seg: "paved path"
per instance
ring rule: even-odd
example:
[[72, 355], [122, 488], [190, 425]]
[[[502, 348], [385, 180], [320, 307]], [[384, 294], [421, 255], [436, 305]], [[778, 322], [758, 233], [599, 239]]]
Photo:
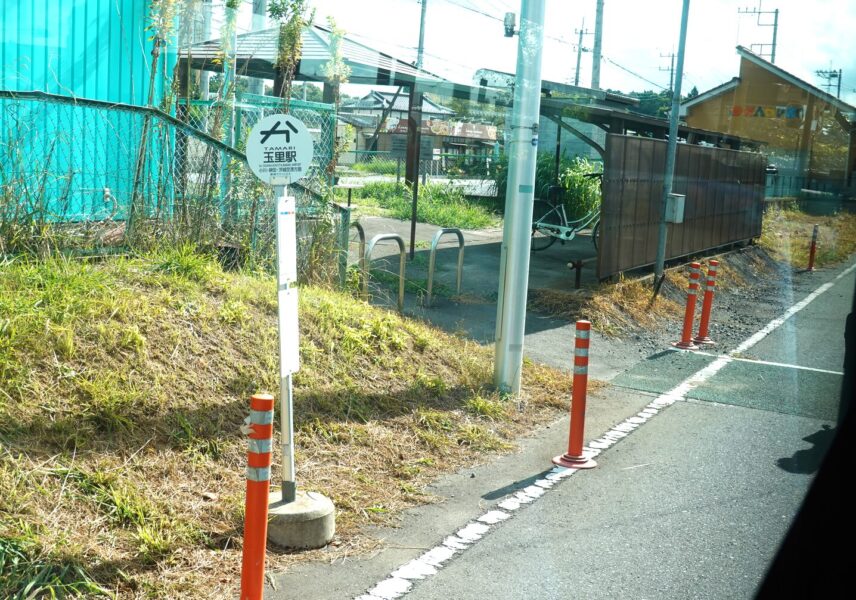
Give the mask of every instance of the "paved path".
[[[730, 361], [675, 403], [602, 455], [598, 469], [579, 473], [509, 520], [424, 582], [417, 582], [409, 598], [526, 598], [751, 598], [800, 505], [831, 435], [838, 408], [844, 347], [842, 326], [852, 303], [853, 271], [747, 351], [757, 358], [756, 362]], [[614, 382], [650, 393], [665, 393], [686, 378], [710, 368], [716, 358], [686, 353], [665, 353], [651, 358], [658, 366], [643, 363]]]
[[[356, 598], [373, 589], [367, 600], [398, 597], [396, 590], [409, 590], [408, 598], [750, 598], [802, 501], [829, 440], [836, 417], [843, 356], [843, 326], [854, 288], [854, 273], [835, 279], [840, 270], [815, 275], [796, 286], [792, 303], [814, 299], [766, 336], [728, 358], [717, 357], [716, 348], [698, 354], [663, 351], [613, 375], [612, 384], [590, 398], [586, 438], [593, 439], [612, 427], [615, 445], [603, 450], [596, 470], [577, 473], [565, 481], [554, 472], [548, 481], [549, 458], [564, 449], [568, 422], [562, 422], [525, 442], [521, 453], [441, 479], [429, 491], [448, 501], [410, 511], [400, 529], [379, 530], [377, 536], [386, 540], [387, 548], [370, 558], [299, 567], [279, 578], [279, 592], [268, 597]], [[490, 531], [450, 559], [437, 560], [437, 569], [420, 558], [461, 529]], [[646, 406], [660, 406], [639, 425], [616, 422], [639, 413]], [[514, 495], [538, 499], [517, 509], [503, 502]], [[475, 519], [495, 520], [498, 508], [507, 515], [504, 522], [489, 526]], [[811, 295], [824, 280], [835, 281], [824, 293]], [[414, 568], [430, 575], [420, 580]], [[594, 339], [592, 353], [597, 353], [599, 340]]]

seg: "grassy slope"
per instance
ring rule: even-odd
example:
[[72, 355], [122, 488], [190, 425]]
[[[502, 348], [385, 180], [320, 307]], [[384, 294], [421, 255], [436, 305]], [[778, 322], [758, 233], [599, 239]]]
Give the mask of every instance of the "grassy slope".
[[[90, 596], [99, 586], [125, 597], [234, 597], [238, 581], [244, 486], [245, 442], [239, 432], [251, 392], [277, 388], [275, 285], [270, 277], [223, 273], [213, 262], [185, 251], [137, 259], [119, 259], [97, 264], [75, 262], [17, 263], [0, 267], [0, 597], [14, 597], [28, 583]], [[308, 287], [300, 291], [302, 369], [295, 379], [297, 463], [301, 487], [330, 495], [339, 508], [337, 545], [322, 552], [327, 559], [364, 549], [373, 542], [359, 533], [362, 525], [386, 521], [404, 507], [431, 500], [420, 491], [432, 477], [478, 459], [483, 453], [510, 448], [513, 438], [565, 410], [569, 378], [544, 368], [526, 365], [527, 403], [504, 403], [489, 391], [491, 351], [419, 323], [325, 290]], [[321, 556], [322, 551], [291, 553], [272, 551], [269, 558], [273, 568]]]
[[813, 225], [819, 224], [819, 235], [815, 265], [821, 267], [837, 263], [856, 252], [856, 214], [842, 213], [830, 216], [818, 217], [794, 209], [770, 209], [764, 215], [762, 236], [759, 243], [775, 258], [787, 262], [798, 268], [807, 268]]

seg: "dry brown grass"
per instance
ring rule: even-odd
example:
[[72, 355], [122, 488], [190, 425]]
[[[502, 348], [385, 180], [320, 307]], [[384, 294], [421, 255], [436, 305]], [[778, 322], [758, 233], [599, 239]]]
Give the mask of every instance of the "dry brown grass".
[[[93, 582], [123, 598], [234, 598], [239, 580], [244, 483], [245, 443], [239, 432], [251, 392], [276, 389], [275, 283], [268, 277], [223, 273], [213, 262], [184, 251], [142, 259], [115, 260], [95, 265], [58, 261], [4, 265], [0, 285], [0, 554], [10, 548], [25, 557], [22, 568], [0, 570], [0, 597], [12, 596], [27, 578], [53, 572], [64, 584]], [[326, 549], [307, 552], [270, 551], [268, 561], [273, 571], [299, 561], [339, 558], [364, 552], [378, 543], [363, 533], [366, 525], [390, 522], [406, 507], [430, 501], [423, 489], [434, 477], [512, 448], [515, 439], [565, 411], [571, 378], [557, 371], [526, 363], [524, 402], [508, 402], [491, 391], [492, 351], [476, 344], [332, 292], [310, 287], [301, 289], [301, 371], [295, 378], [297, 466], [300, 487], [332, 496], [339, 512], [337, 540]]]
[[[544, 289], [535, 289], [530, 292], [530, 307], [569, 320], [588, 319], [598, 331], [609, 334], [616, 334], [629, 328], [653, 326], [665, 319], [670, 319], [680, 312], [681, 308], [676, 302], [660, 294], [652, 303], [653, 294], [650, 281], [622, 278], [619, 282], [602, 284], [594, 288], [568, 292]], [[676, 276], [669, 272], [666, 277], [671, 283]]]
[[808, 264], [809, 252], [813, 226], [819, 224], [819, 234], [815, 265], [821, 267], [840, 262], [856, 252], [856, 215], [848, 213], [840, 213], [830, 216], [818, 217], [793, 209], [770, 209], [764, 215], [762, 236], [759, 244], [773, 256], [797, 268], [806, 268]]

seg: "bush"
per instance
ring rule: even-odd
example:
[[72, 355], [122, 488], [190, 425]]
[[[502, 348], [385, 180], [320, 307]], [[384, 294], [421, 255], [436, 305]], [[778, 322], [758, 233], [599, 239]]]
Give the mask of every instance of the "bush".
[[564, 200], [569, 219], [579, 219], [600, 205], [601, 199], [600, 179], [595, 177], [584, 177], [585, 175], [603, 171], [600, 166], [584, 158], [575, 157], [569, 166], [563, 168], [560, 172], [560, 183], [564, 191]]
[[[569, 219], [578, 219], [598, 205], [600, 201], [600, 188], [598, 178], [584, 178], [583, 175], [596, 172], [602, 172], [602, 166], [585, 158], [578, 157], [570, 158], [564, 156], [560, 159], [558, 183], [565, 189], [563, 195]], [[557, 184], [555, 173], [555, 154], [543, 152], [538, 154], [536, 164], [535, 198], [549, 199], [549, 188]], [[498, 162], [494, 177], [497, 194], [496, 202], [498, 212], [504, 208], [507, 185], [508, 163], [508, 155], [502, 155]]]

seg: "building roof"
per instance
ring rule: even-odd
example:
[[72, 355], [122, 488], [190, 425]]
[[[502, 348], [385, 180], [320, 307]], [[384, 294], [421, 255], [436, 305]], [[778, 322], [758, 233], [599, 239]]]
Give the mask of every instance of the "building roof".
[[[603, 102], [609, 105], [624, 106], [639, 106], [639, 99], [611, 92], [545, 80], [541, 80], [541, 91], [549, 97], [555, 92], [572, 95], [578, 100], [582, 99]], [[474, 83], [479, 86], [491, 86], [497, 88], [513, 89], [516, 74], [487, 69], [480, 69], [475, 72]]]
[[[821, 89], [795, 76], [744, 47], [738, 45], [736, 49], [739, 56], [764, 69], [793, 85], [817, 97], [836, 108], [852, 123], [856, 121], [856, 107], [850, 105]], [[730, 81], [709, 90], [691, 99], [682, 102], [681, 115], [685, 114], [685, 109], [698, 103], [720, 95], [740, 85], [740, 78], [736, 77]]]
[[340, 112], [336, 114], [339, 121], [351, 125], [360, 129], [371, 128], [376, 127], [378, 122], [378, 116], [372, 115], [354, 115], [347, 113]]
[[[409, 93], [403, 93], [397, 95], [392, 92], [384, 92], [372, 91], [364, 97], [344, 104], [341, 108], [343, 110], [352, 110], [356, 109], [371, 110], [384, 110], [388, 109], [400, 112], [407, 112], [409, 109]], [[451, 116], [455, 115], [455, 111], [432, 101], [423, 95], [422, 106], [422, 115], [436, 115]], [[389, 105], [394, 101], [391, 109]]]
[[[446, 83], [445, 79], [344, 36], [341, 43], [342, 58], [351, 70], [349, 83], [376, 85], [408, 85], [412, 83], [429, 86]], [[274, 79], [279, 28], [273, 28], [236, 35], [235, 55], [239, 74], [247, 76]], [[302, 34], [302, 53], [295, 79], [301, 81], [324, 81], [323, 66], [331, 60], [331, 30], [318, 25], [304, 27]], [[221, 40], [215, 39], [192, 45], [189, 49], [189, 59], [183, 55], [180, 60], [189, 60], [192, 68], [221, 72], [223, 60]]]
[[680, 107], [680, 116], [685, 116], [688, 108], [698, 103], [703, 102], [727, 92], [737, 87], [741, 81], [739, 77], [734, 77], [729, 81], [708, 90], [690, 99], [682, 101]]

